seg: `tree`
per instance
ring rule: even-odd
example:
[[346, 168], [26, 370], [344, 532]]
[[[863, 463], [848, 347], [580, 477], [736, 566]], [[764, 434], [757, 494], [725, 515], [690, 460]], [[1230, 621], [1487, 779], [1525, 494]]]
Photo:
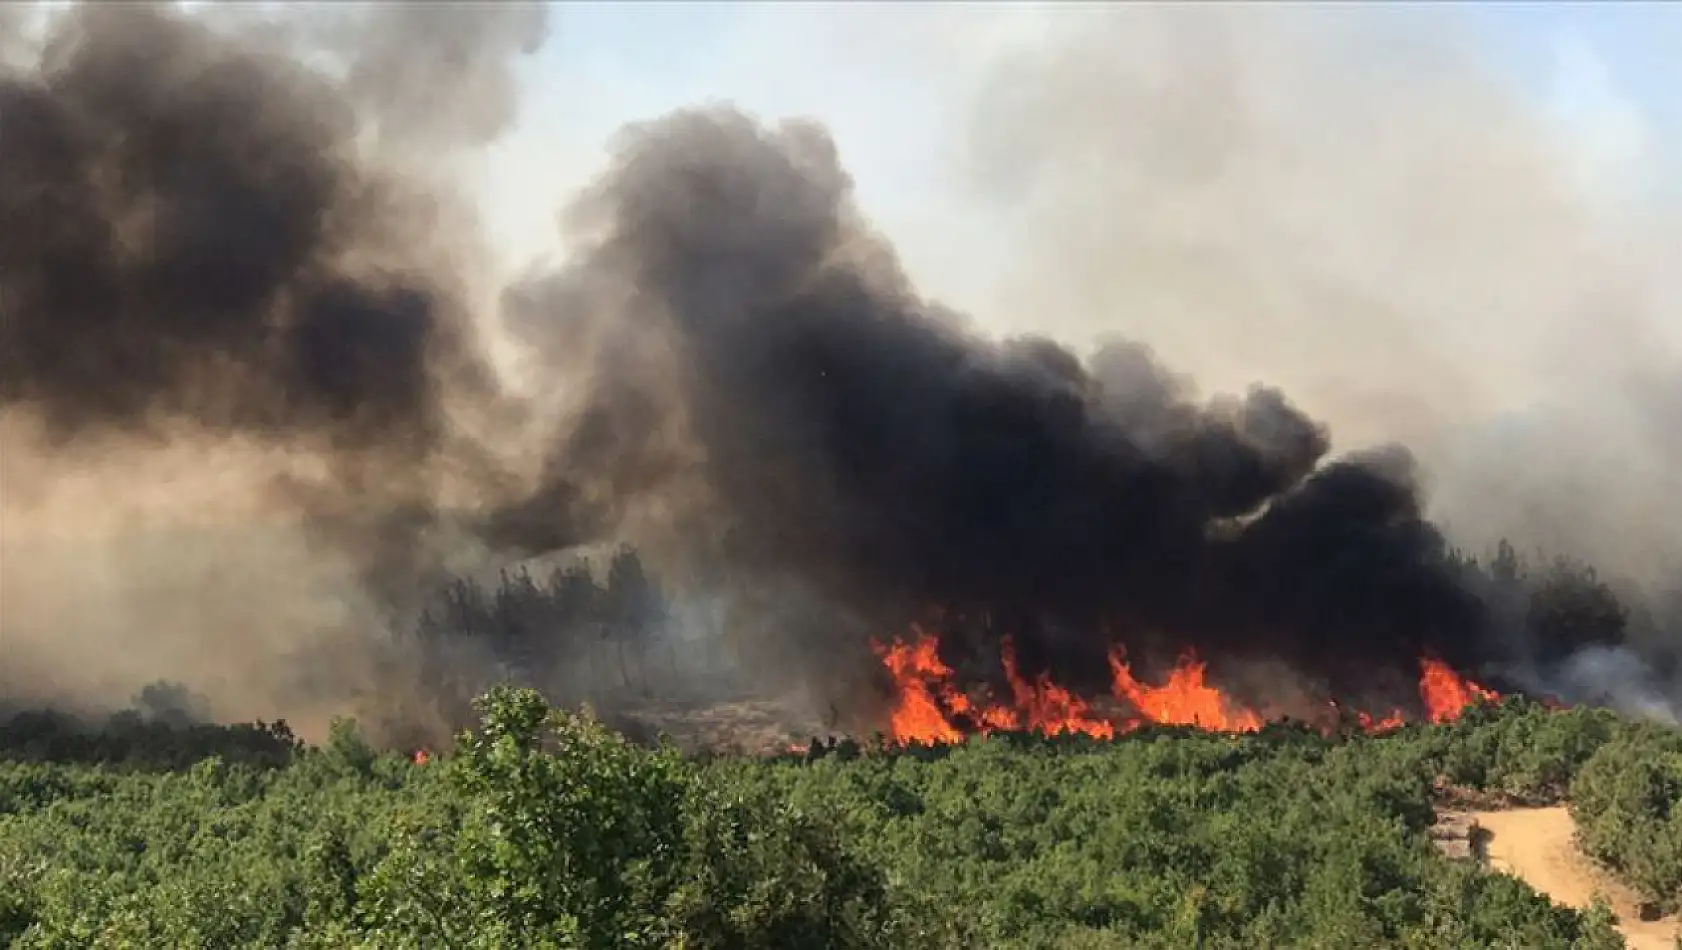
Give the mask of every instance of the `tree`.
[[648, 686], [646, 664], [648, 645], [666, 619], [665, 605], [661, 593], [645, 570], [640, 557], [634, 549], [627, 546], [616, 553], [610, 564], [605, 593], [605, 610], [608, 632], [617, 644], [623, 682], [628, 686], [632, 683], [625, 657], [627, 648], [635, 653], [644, 691]]
[[659, 898], [673, 889], [683, 835], [682, 814], [685, 786], [680, 762], [669, 750], [656, 753], [636, 748], [595, 721], [553, 711], [535, 691], [498, 688], [482, 700], [483, 731], [465, 737], [453, 776], [481, 806], [465, 840], [475, 900], [510, 946], [660, 946]]
[[1623, 641], [1629, 614], [1612, 589], [1600, 580], [1592, 567], [1563, 557], [1554, 561], [1546, 571], [1532, 580], [1528, 608], [1527, 625], [1534, 645], [1544, 662], [1556, 662], [1587, 645], [1615, 645]]

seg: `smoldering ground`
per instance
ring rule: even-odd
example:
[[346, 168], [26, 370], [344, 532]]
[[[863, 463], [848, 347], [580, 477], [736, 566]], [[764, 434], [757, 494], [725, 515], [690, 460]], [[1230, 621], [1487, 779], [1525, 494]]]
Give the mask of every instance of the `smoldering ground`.
[[[1331, 431], [1279, 389], [1237, 383], [1234, 397], [1205, 398], [1155, 355], [1184, 347], [1112, 340], [1090, 355], [1041, 337], [996, 338], [918, 293], [887, 242], [864, 218], [833, 142], [815, 122], [764, 123], [726, 107], [686, 111], [624, 131], [607, 172], [567, 210], [564, 265], [529, 277], [504, 296], [505, 327], [542, 391], [533, 403], [510, 398], [480, 354], [482, 329], [440, 223], [462, 213], [441, 173], [387, 146], [407, 142], [482, 145], [496, 124], [415, 109], [415, 86], [433, 39], [453, 62], [485, 53], [454, 107], [507, 93], [498, 64], [528, 47], [532, 25], [447, 30], [420, 12], [336, 76], [304, 69], [294, 42], [257, 44], [154, 7], [90, 7], [59, 20], [37, 66], [7, 78], [0, 100], [1, 380], [7, 422], [5, 640], [9, 690], [24, 682], [84, 694], [129, 668], [219, 682], [220, 715], [275, 714], [229, 704], [417, 695], [402, 653], [378, 635], [451, 559], [542, 554], [620, 536], [638, 541], [677, 587], [728, 598], [764, 673], [823, 684], [873, 663], [864, 643], [938, 607], [982, 649], [1012, 633], [1026, 667], [1083, 686], [1113, 638], [1146, 655], [1194, 645], [1218, 657], [1281, 661], [1336, 693], [1409, 693], [1418, 655], [1434, 652], [1472, 672], [1539, 648], [1569, 656], [1603, 631], [1554, 630], [1561, 643], [1515, 642], [1446, 558], [1446, 540], [1426, 517], [1417, 461], [1400, 446], [1334, 454]], [[196, 558], [102, 547], [109, 582], [87, 585], [21, 540], [131, 511], [265, 519], [284, 539]], [[1022, 311], [1049, 328], [1087, 319], [1079, 301], [1049, 296]], [[1150, 147], [1173, 149], [1188, 130], [1165, 126], [1145, 136]], [[1152, 308], [1123, 310], [1142, 340], [1154, 335]]]

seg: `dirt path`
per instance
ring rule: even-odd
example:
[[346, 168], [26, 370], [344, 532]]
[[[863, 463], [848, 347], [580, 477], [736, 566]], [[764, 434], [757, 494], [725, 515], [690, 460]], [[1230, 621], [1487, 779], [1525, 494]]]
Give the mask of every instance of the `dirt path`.
[[1630, 890], [1607, 876], [1577, 850], [1573, 840], [1574, 825], [1566, 807], [1552, 807], [1470, 812], [1485, 834], [1483, 850], [1491, 867], [1513, 873], [1558, 903], [1586, 909], [1597, 893], [1605, 895], [1619, 919], [1619, 928], [1631, 950], [1674, 950], [1682, 924], [1675, 916], [1650, 922], [1639, 919], [1638, 902]]

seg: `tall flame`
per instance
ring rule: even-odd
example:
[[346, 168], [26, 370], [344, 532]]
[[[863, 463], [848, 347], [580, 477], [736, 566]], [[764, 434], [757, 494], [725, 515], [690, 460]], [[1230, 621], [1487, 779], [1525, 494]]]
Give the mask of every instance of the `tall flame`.
[[[1040, 674], [1031, 680], [1022, 675], [1011, 640], [1002, 642], [1001, 665], [1011, 693], [1007, 704], [983, 693], [980, 700], [956, 682], [955, 671], [939, 658], [939, 638], [915, 626], [912, 639], [873, 645], [895, 687], [895, 698], [889, 717], [889, 737], [897, 743], [955, 743], [970, 733], [1025, 731], [1048, 735], [1079, 734], [1106, 739], [1146, 724], [1177, 725], [1224, 732], [1255, 732], [1268, 721], [1260, 712], [1243, 706], [1207, 680], [1207, 665], [1193, 654], [1186, 653], [1158, 686], [1137, 679], [1119, 648], [1109, 654], [1112, 699], [1133, 712], [1127, 717], [1100, 715], [1088, 701]], [[1420, 697], [1428, 722], [1443, 723], [1455, 720], [1472, 704], [1499, 699], [1499, 694], [1465, 678], [1441, 661], [1427, 657], [1421, 661]], [[1408, 720], [1399, 710], [1382, 717], [1358, 710], [1353, 721], [1363, 730], [1376, 733], [1399, 728]]]
[[1427, 657], [1421, 661], [1422, 675], [1419, 686], [1421, 698], [1429, 719], [1432, 723], [1445, 723], [1458, 719], [1466, 708], [1479, 702], [1499, 700], [1498, 694], [1458, 675], [1451, 667], [1437, 659]]
[[[1023, 713], [1027, 730], [1047, 735], [1070, 734], [1084, 734], [1099, 738], [1113, 738], [1116, 726], [1108, 721], [1091, 717], [1088, 703], [1054, 683], [1043, 673], [1031, 683], [1021, 678], [1011, 642], [1007, 638], [1002, 651], [1002, 664], [1011, 687], [1016, 709]], [[995, 721], [1003, 721], [1003, 715], [994, 716]]]
[[1264, 723], [1261, 715], [1233, 703], [1218, 689], [1205, 682], [1206, 665], [1191, 654], [1184, 655], [1163, 685], [1154, 687], [1142, 684], [1134, 677], [1119, 648], [1109, 655], [1115, 696], [1128, 700], [1144, 719], [1157, 724], [1194, 726], [1213, 731], [1246, 732], [1258, 731]]
[[[908, 644], [897, 640], [890, 646], [877, 645], [877, 651], [897, 688], [896, 703], [890, 715], [891, 736], [903, 742], [957, 742], [963, 734], [950, 723], [940, 701], [936, 699], [935, 691], [947, 692], [953, 671], [938, 658], [938, 639], [922, 635], [914, 643]], [[956, 714], [964, 711], [954, 707], [954, 696], [962, 697], [954, 688], [951, 695], [944, 695], [946, 707]]]

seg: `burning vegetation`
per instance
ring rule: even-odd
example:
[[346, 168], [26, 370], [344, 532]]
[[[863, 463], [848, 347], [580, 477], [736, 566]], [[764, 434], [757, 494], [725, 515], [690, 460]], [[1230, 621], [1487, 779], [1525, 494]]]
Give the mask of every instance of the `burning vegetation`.
[[[834, 140], [813, 120], [768, 122], [726, 106], [686, 109], [623, 130], [600, 177], [566, 211], [566, 257], [483, 294], [453, 162], [494, 137], [512, 114], [510, 64], [544, 38], [541, 8], [397, 5], [318, 12], [337, 30], [284, 30], [157, 5], [76, 5], [53, 15], [40, 48], [0, 64], [0, 286], [0, 410], [8, 440], [1, 698], [14, 705], [113, 692], [188, 669], [219, 717], [355, 707], [436, 734], [461, 721], [465, 699], [495, 679], [539, 680], [596, 653], [629, 689], [631, 656], [667, 656], [650, 644], [709, 642], [751, 682], [803, 689], [816, 707], [914, 739], [1002, 729], [1110, 734], [1147, 720], [1243, 731], [1283, 715], [1385, 723], [1450, 716], [1481, 680], [1504, 692], [1549, 684], [1603, 651], [1657, 672], [1676, 654], [1674, 636], [1630, 637], [1631, 614], [1590, 571], [1555, 589], [1467, 564], [1428, 514], [1418, 462], [1403, 445], [1334, 450], [1330, 427], [1277, 387], [1258, 382], [1226, 395], [1201, 392], [1144, 340], [1113, 337], [1087, 350], [1036, 335], [992, 335], [921, 292], [864, 212]], [[236, 516], [275, 525], [285, 544], [211, 545], [200, 557], [114, 553], [93, 596], [32, 546], [61, 533], [206, 517], [180, 477], [238, 482]], [[513, 626], [475, 639], [471, 618], [433, 609], [452, 578], [626, 543], [661, 581], [661, 605], [629, 574], [598, 592], [576, 574], [548, 592], [511, 591]], [[432, 56], [460, 67], [445, 96], [421, 92], [410, 60]], [[936, 606], [986, 624], [931, 625], [903, 642], [876, 642]], [[1281, 696], [1245, 683], [1266, 669], [1287, 671]], [[118, 500], [143, 481], [157, 507]], [[313, 48], [323, 33], [357, 41]]]
[[[1682, 570], [1674, 534], [1677, 395], [1667, 354], [1646, 361], [1618, 411], [1582, 410], [1581, 433], [1625, 412], [1633, 438], [1571, 445], [1594, 478], [1549, 538], [1639, 526], [1650, 568], [1627, 586], [1582, 562], [1482, 547], [1503, 529], [1451, 537], [1427, 502], [1431, 426], [1331, 431], [1339, 395], [1383, 409], [1417, 399], [1447, 420], [1481, 412], [1448, 377], [1483, 375], [1510, 354], [1427, 368], [1466, 336], [1402, 347], [1494, 304], [1570, 319], [1649, 291], [1630, 271], [1581, 266], [1590, 296], [1543, 281], [1584, 264], [1592, 218], [1562, 198], [1562, 164], [1488, 88], [1459, 87], [1448, 46], [1420, 78], [1399, 70], [1391, 19], [1310, 41], [1271, 12], [1124, 11], [1008, 74], [985, 115], [995, 182], [1104, 219], [1011, 237], [1012, 254], [1077, 257], [1064, 289], [1020, 303], [1030, 334], [995, 332], [929, 296], [866, 214], [836, 143], [816, 120], [767, 121], [726, 104], [683, 109], [622, 129], [597, 177], [558, 216], [557, 255], [496, 286], [463, 179], [515, 117], [513, 62], [543, 45], [547, 4], [273, 4], [0, 4], [0, 866], [0, 945], [610, 947], [1449, 946], [1614, 947], [1609, 921], [1552, 906], [1513, 879], [1446, 863], [1424, 840], [1437, 786], [1574, 801], [1589, 849], [1671, 907], [1682, 892], [1682, 736], [1596, 706], [1667, 716], [1682, 691]], [[756, 757], [689, 756], [644, 739], [682, 719], [729, 743], [759, 702], [790, 717], [754, 731]], [[1205, 333], [1250, 375], [1200, 390], [1173, 342]], [[1344, 387], [1374, 363], [1340, 359], [1352, 325], [1396, 319], [1369, 332], [1389, 377]], [[1180, 292], [1111, 295], [1080, 276], [1088, 264], [1133, 285], [1179, 270]], [[1096, 319], [1127, 331], [1076, 346], [1040, 331]], [[1095, 96], [1080, 88], [1110, 60], [1149, 67]], [[1255, 354], [1312, 351], [1318, 388]], [[1491, 280], [1464, 268], [1534, 238], [1550, 251], [1505, 257]], [[1156, 25], [1162, 48], [1118, 57], [1116, 45]], [[888, 740], [788, 747], [823, 731]], [[1556, 690], [1574, 706], [1559, 712], [1521, 697]], [[1620, 256], [1647, 233], [1607, 229]], [[1230, 246], [1197, 235], [1236, 221]], [[1369, 231], [1395, 239], [1331, 253]], [[1449, 295], [1415, 293], [1438, 270]]]
[[[1107, 739], [1147, 724], [1191, 727], [1216, 732], [1254, 732], [1279, 717], [1245, 706], [1207, 681], [1207, 665], [1190, 652], [1181, 657], [1158, 686], [1136, 679], [1121, 647], [1112, 648], [1108, 659], [1112, 680], [1108, 697], [1084, 700], [1042, 674], [1030, 681], [1020, 673], [1010, 640], [1004, 642], [1000, 661], [1009, 692], [1002, 696], [963, 687], [955, 679], [955, 671], [939, 658], [939, 637], [917, 630], [913, 639], [875, 645], [894, 690], [885, 735], [897, 744], [958, 742], [967, 735], [1019, 730], [1048, 736], [1075, 734]], [[1499, 700], [1500, 695], [1463, 677], [1440, 660], [1426, 658], [1420, 661], [1419, 700], [1422, 720], [1434, 723], [1452, 722], [1474, 703]], [[1362, 710], [1350, 714], [1329, 700], [1323, 714], [1310, 721], [1327, 729], [1353, 725], [1370, 732], [1383, 732], [1405, 724], [1409, 717], [1399, 709], [1380, 718]]]

